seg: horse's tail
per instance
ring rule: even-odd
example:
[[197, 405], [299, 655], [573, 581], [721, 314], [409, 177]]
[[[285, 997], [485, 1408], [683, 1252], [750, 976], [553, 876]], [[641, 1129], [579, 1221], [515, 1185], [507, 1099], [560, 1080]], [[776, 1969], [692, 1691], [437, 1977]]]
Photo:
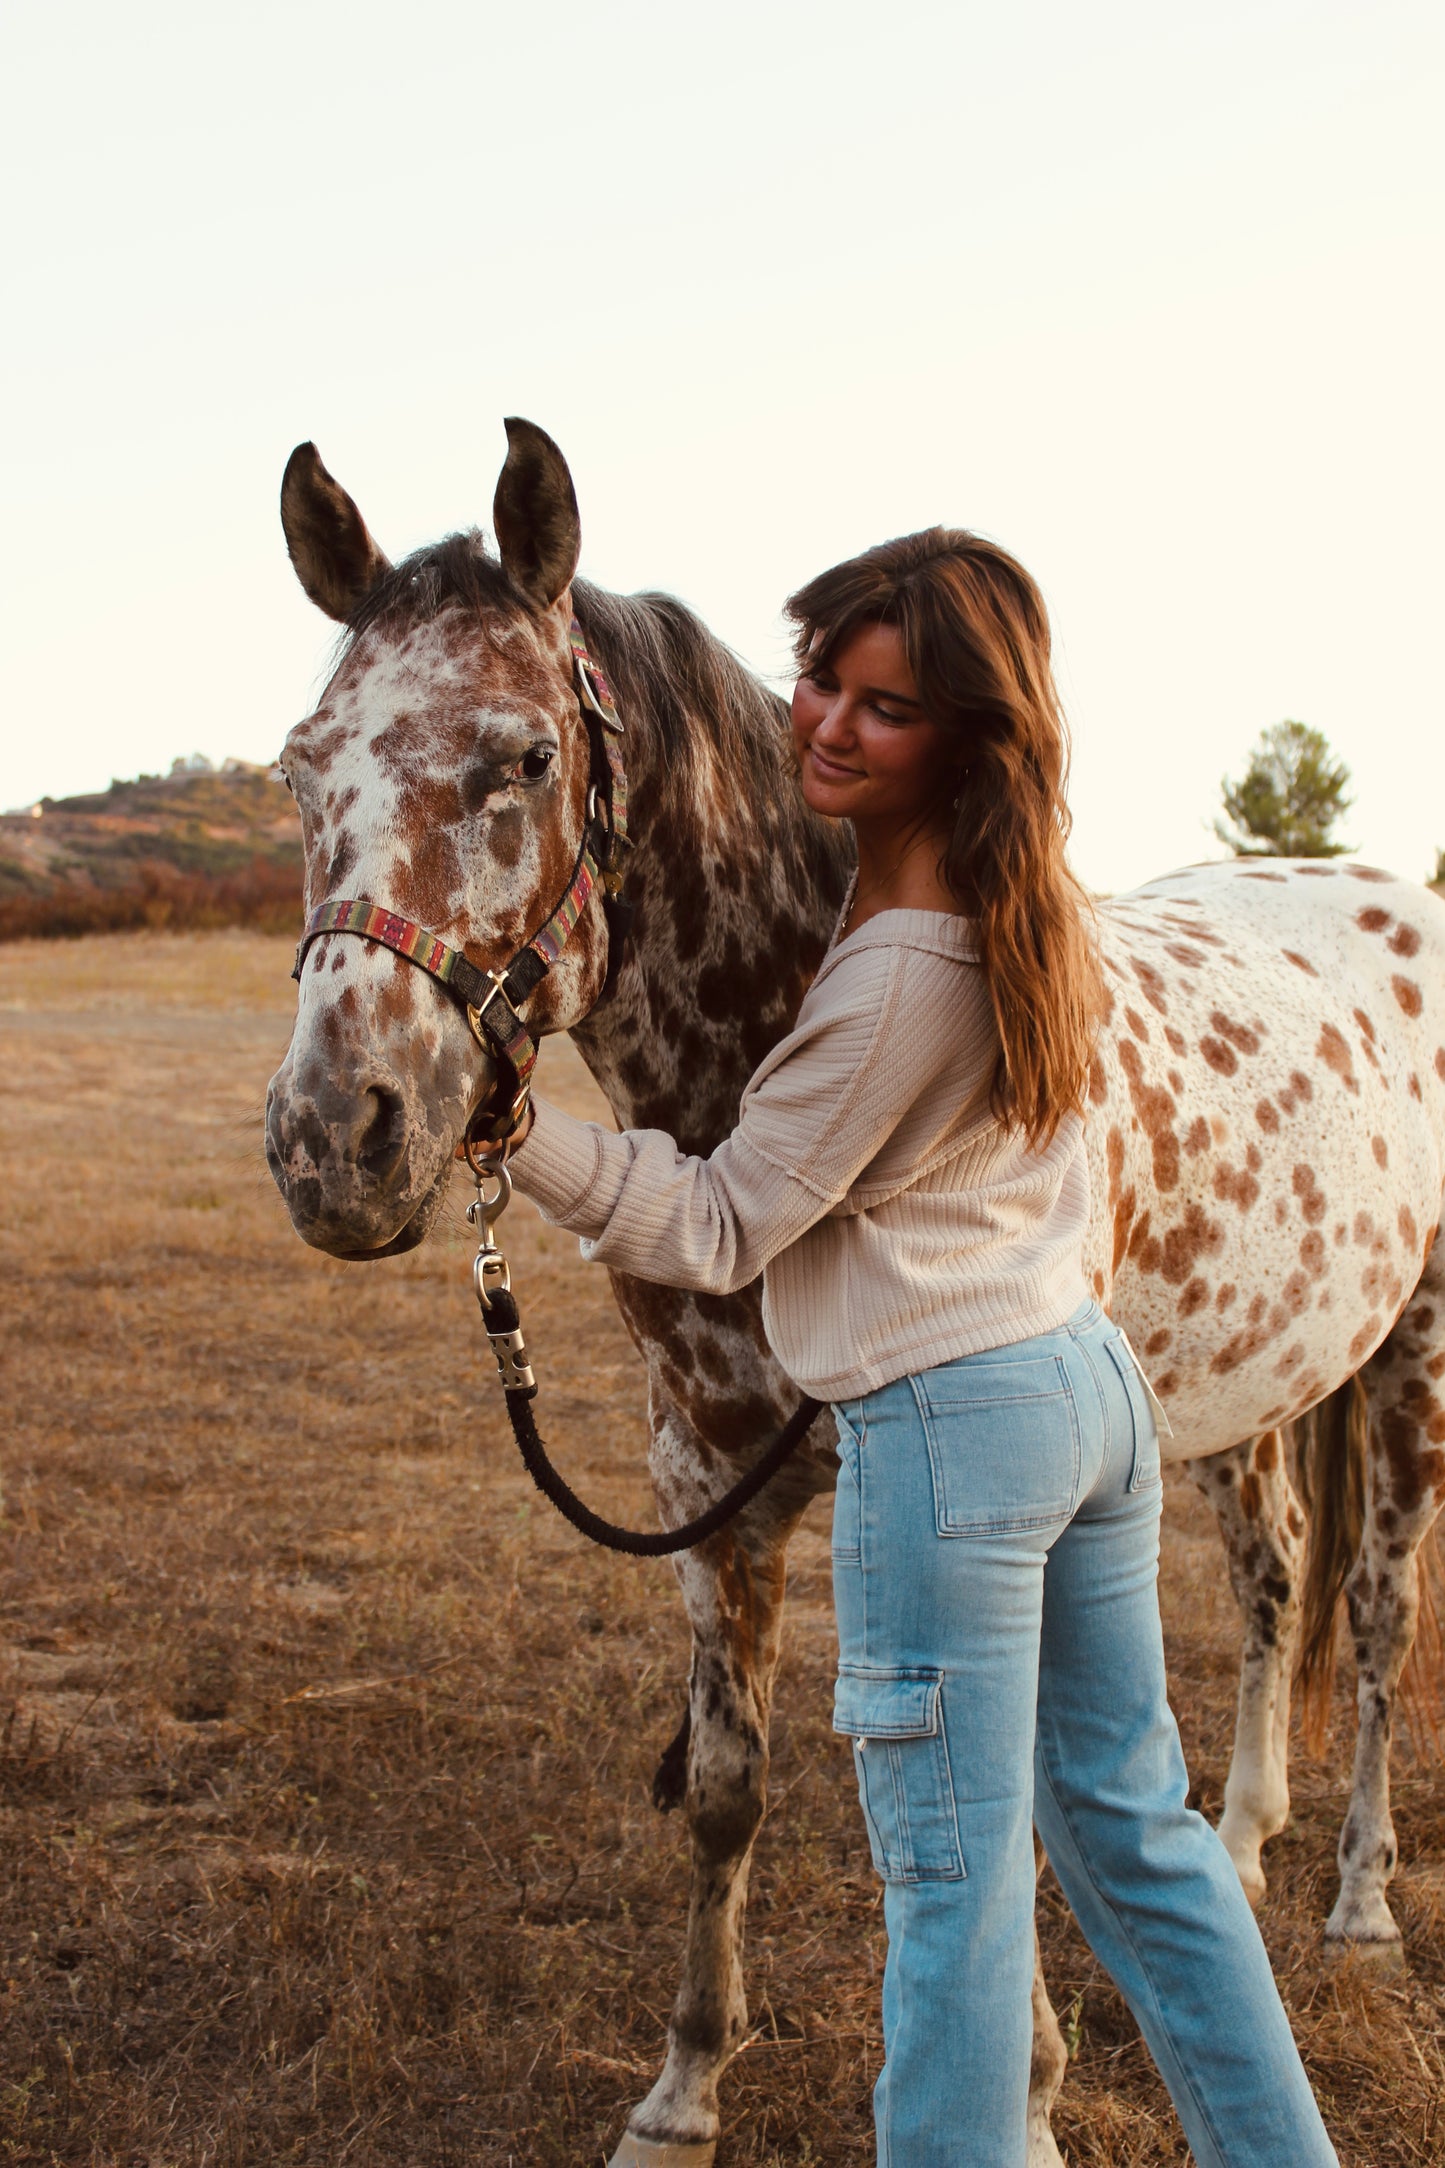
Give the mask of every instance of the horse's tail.
[[[1295, 1424], [1298, 1488], [1310, 1519], [1299, 1658], [1296, 1670], [1303, 1736], [1311, 1753], [1323, 1752], [1335, 1677], [1337, 1609], [1350, 1572], [1359, 1553], [1364, 1528], [1368, 1414], [1364, 1390], [1356, 1374]], [[1442, 1643], [1431, 1568], [1433, 1546], [1423, 1546], [1418, 1562], [1419, 1619], [1402, 1687], [1412, 1714], [1439, 1746], [1439, 1701]]]
[[1365, 1399], [1358, 1377], [1351, 1378], [1294, 1424], [1297, 1447], [1297, 1481], [1310, 1523], [1305, 1575], [1300, 1650], [1296, 1671], [1303, 1733], [1309, 1749], [1318, 1755], [1323, 1749], [1336, 1669], [1336, 1613], [1345, 1583], [1359, 1551], [1364, 1525], [1364, 1474], [1368, 1432]]

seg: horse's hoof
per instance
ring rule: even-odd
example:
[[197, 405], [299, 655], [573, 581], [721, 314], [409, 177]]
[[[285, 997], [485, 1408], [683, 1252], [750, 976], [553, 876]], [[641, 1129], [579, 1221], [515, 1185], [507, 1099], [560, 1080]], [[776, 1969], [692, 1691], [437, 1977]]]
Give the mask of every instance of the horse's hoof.
[[1401, 1946], [1400, 1932], [1382, 1892], [1377, 1892], [1350, 1900], [1342, 1893], [1325, 1927], [1326, 1946], [1335, 1950], [1352, 1949], [1363, 1955], [1389, 1957], [1390, 1952], [1399, 1953]]
[[686, 2142], [656, 2141], [628, 2130], [611, 2158], [608, 2168], [712, 2168], [716, 2152], [716, 2141]]

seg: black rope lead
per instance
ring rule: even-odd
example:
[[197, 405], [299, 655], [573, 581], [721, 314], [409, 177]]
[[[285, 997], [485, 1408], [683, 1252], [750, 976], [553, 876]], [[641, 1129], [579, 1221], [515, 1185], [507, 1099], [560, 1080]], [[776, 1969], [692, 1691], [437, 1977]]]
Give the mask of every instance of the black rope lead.
[[[635, 1557], [665, 1557], [695, 1546], [719, 1531], [760, 1492], [798, 1448], [823, 1407], [819, 1401], [805, 1397], [777, 1439], [726, 1495], [694, 1520], [677, 1529], [648, 1532], [625, 1529], [598, 1516], [575, 1493], [553, 1465], [536, 1427], [531, 1406], [535, 1385], [505, 1390], [506, 1405], [521, 1456], [534, 1484], [578, 1532], [600, 1546]], [[510, 1288], [492, 1289], [485, 1319], [489, 1337], [520, 1334], [520, 1317]]]

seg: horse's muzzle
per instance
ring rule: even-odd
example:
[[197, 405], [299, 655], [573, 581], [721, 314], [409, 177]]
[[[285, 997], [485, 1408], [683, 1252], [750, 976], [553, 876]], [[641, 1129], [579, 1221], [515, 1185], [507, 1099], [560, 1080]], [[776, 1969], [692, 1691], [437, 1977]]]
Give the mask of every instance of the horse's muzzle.
[[451, 1138], [435, 1130], [421, 1095], [380, 1069], [352, 1089], [314, 1070], [298, 1079], [288, 1059], [271, 1083], [266, 1104], [265, 1155], [297, 1233], [310, 1245], [342, 1259], [376, 1259], [415, 1247], [430, 1230], [444, 1202], [451, 1165]]

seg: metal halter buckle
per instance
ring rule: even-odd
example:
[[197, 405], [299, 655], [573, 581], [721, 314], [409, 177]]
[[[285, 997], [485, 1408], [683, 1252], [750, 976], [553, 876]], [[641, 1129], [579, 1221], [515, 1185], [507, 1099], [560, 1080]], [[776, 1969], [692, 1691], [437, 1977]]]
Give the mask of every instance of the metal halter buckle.
[[580, 690], [587, 706], [591, 708], [608, 727], [616, 728], [615, 710], [611, 711], [603, 705], [598, 696], [592, 678], [590, 662], [574, 652], [574, 657]]
[[492, 981], [496, 996], [489, 995], [481, 1007], [469, 1003], [464, 1006], [467, 1020], [475, 1041], [486, 1051], [492, 1051], [481, 1021], [481, 1008], [490, 1006], [492, 998], [499, 996], [514, 1019], [520, 1024], [521, 1020], [506, 991], [506, 972], [488, 968], [485, 975]]

